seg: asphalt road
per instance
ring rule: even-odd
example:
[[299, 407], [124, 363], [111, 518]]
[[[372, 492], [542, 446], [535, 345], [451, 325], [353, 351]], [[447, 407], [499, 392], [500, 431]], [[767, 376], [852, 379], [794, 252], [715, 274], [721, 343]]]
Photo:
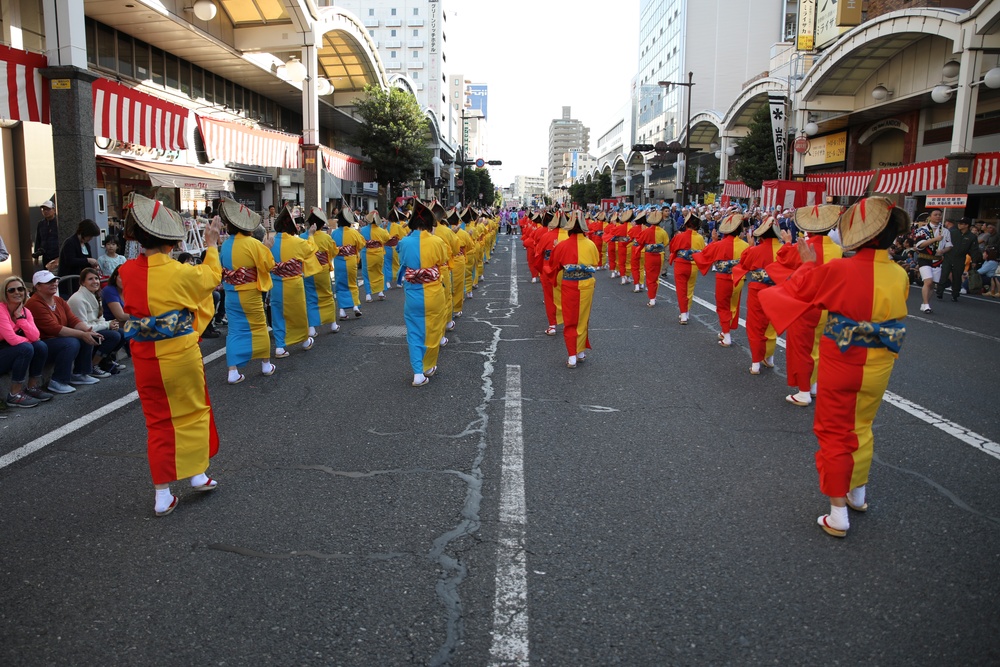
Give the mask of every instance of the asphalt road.
[[[590, 358], [576, 370], [566, 369], [562, 337], [545, 337], [540, 287], [530, 283], [518, 239], [501, 236], [485, 282], [469, 302], [429, 387], [411, 388], [399, 290], [307, 351], [295, 350], [268, 379], [252, 364], [244, 384], [228, 387], [223, 358], [206, 366], [222, 444], [209, 472], [221, 482], [217, 491], [200, 495], [175, 484], [181, 503], [169, 518], [153, 517], [142, 414], [128, 372], [30, 411], [7, 411], [0, 423], [0, 457], [28, 444], [42, 448], [0, 469], [0, 660], [5, 664], [423, 665], [996, 664], [1000, 661], [1000, 578], [994, 569], [1000, 557], [1000, 449], [996, 402], [1000, 301], [984, 298], [936, 301], [934, 315], [918, 314], [919, 292], [912, 289], [907, 338], [878, 418], [867, 514], [854, 514], [847, 539], [828, 538], [814, 523], [827, 506], [817, 487], [811, 409], [787, 405], [782, 352], [776, 369], [753, 377], [744, 332], [725, 351], [715, 344], [716, 314], [696, 303], [690, 326], [678, 326], [675, 293], [663, 286], [656, 308], [600, 272], [592, 319]], [[699, 279], [695, 295], [712, 304], [712, 276]], [[203, 342], [208, 359], [225, 340]], [[90, 414], [100, 417], [77, 428], [73, 421]], [[517, 658], [497, 649], [506, 638]], [[512, 524], [504, 507], [524, 513]]]

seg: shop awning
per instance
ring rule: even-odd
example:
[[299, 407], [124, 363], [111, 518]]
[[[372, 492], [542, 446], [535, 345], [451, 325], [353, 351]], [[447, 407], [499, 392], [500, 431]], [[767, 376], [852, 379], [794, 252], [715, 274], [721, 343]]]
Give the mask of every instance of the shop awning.
[[153, 186], [215, 191], [232, 191], [232, 182], [222, 180], [203, 170], [193, 167], [171, 164], [156, 163], [101, 155], [97, 159], [109, 165], [145, 173]]
[[48, 88], [38, 70], [47, 67], [47, 60], [45, 56], [3, 46], [0, 46], [0, 80], [6, 81], [6, 86], [0, 86], [0, 118], [8, 120], [31, 121], [49, 123], [49, 103]]
[[816, 205], [822, 202], [826, 186], [825, 182], [809, 182], [778, 180], [764, 181], [762, 185], [761, 205], [770, 208], [797, 208]]
[[941, 159], [913, 164], [900, 167], [880, 170], [874, 191], [883, 194], [909, 194], [926, 191], [944, 189], [946, 182], [948, 161], [945, 157]]
[[166, 151], [187, 149], [186, 136], [190, 111], [185, 108], [137, 90], [106, 79], [98, 79], [92, 83], [95, 136], [104, 137], [124, 142]]
[[198, 126], [204, 141], [206, 151], [210, 160], [221, 160], [225, 162], [264, 167], [301, 168], [300, 136], [276, 131], [255, 129], [238, 123], [215, 120], [197, 115]]
[[341, 180], [360, 182], [376, 182], [376, 175], [375, 170], [358, 158], [339, 152], [321, 145], [321, 149], [325, 169]]
[[1000, 152], [978, 154], [974, 162], [973, 171], [972, 185], [997, 187], [1000, 186]]
[[807, 182], [822, 182], [826, 184], [826, 196], [838, 196], [861, 197], [865, 195], [876, 171], [866, 171], [819, 174], [811, 174], [806, 176]]
[[751, 190], [750, 187], [741, 181], [737, 181], [725, 180], [722, 195], [725, 196], [735, 198], [748, 199], [755, 198], [760, 196], [760, 190]]

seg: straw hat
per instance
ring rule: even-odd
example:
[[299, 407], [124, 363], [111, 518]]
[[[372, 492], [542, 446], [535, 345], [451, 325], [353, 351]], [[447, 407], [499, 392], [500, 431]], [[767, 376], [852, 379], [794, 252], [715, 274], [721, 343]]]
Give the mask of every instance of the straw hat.
[[347, 204], [345, 203], [338, 212], [336, 221], [339, 227], [350, 227], [356, 222], [356, 218], [353, 212]]
[[840, 217], [840, 206], [831, 204], [823, 204], [810, 207], [797, 208], [794, 213], [794, 221], [799, 230], [809, 233], [819, 233], [828, 231], [835, 227]]
[[260, 223], [261, 216], [232, 199], [222, 199], [219, 208], [218, 213], [223, 222], [232, 225], [241, 231], [251, 233], [255, 230]]
[[659, 210], [652, 210], [647, 214], [646, 219], [646, 223], [652, 225], [658, 225], [662, 222], [663, 218], [663, 213]]
[[553, 229], [566, 228], [567, 220], [566, 215], [560, 208], [553, 213], [552, 219], [549, 223], [548, 228]]
[[607, 217], [604, 211], [603, 210], [599, 212], [598, 212], [596, 216], [595, 215], [595, 220], [602, 222], [606, 221]]
[[683, 213], [683, 219], [684, 225], [695, 229], [700, 228], [702, 220], [694, 214], [690, 208], [686, 208]]
[[769, 216], [753, 231], [753, 236], [759, 238], [770, 229], [775, 228], [776, 220], [774, 216]]
[[609, 222], [614, 224], [619, 222], [619, 215], [617, 211], [611, 213], [611, 215], [609, 219]]
[[367, 214], [364, 219], [369, 224], [373, 224], [377, 226], [381, 223], [382, 219], [380, 215], [377, 210], [373, 210]]
[[643, 209], [638, 211], [635, 215], [633, 219], [633, 224], [646, 224], [646, 218], [648, 211], [645, 209]]
[[426, 226], [433, 227], [437, 224], [437, 217], [434, 213], [431, 207], [422, 202], [417, 198], [413, 198], [413, 208], [410, 219], [411, 227], [414, 227], [414, 222], [416, 227], [422, 226], [421, 223]]
[[574, 210], [568, 215], [567, 220], [563, 227], [565, 229], [569, 232], [577, 231], [581, 233], [586, 233], [589, 231], [585, 221], [585, 217], [582, 212]]
[[860, 247], [876, 237], [890, 224], [894, 224], [898, 234], [909, 228], [910, 221], [907, 213], [885, 197], [870, 197], [861, 200], [852, 206], [840, 217], [838, 226], [842, 247], [846, 250], [852, 250]]
[[743, 214], [738, 213], [731, 213], [722, 219], [722, 221], [719, 227], [719, 233], [724, 234], [730, 234], [742, 227], [744, 220]]
[[554, 218], [554, 215], [552, 211], [547, 209], [542, 212], [542, 224], [548, 228], [557, 228], [558, 224], [553, 225], [552, 222]]
[[439, 201], [435, 200], [430, 206], [430, 208], [434, 215], [437, 222], [439, 222], [447, 218], [447, 213], [443, 206]]
[[184, 223], [179, 214], [171, 210], [160, 202], [132, 192], [125, 196], [123, 209], [127, 211], [125, 222], [126, 235], [131, 236], [131, 230], [136, 226], [157, 238], [169, 241], [179, 241], [185, 239], [185, 230]]
[[632, 220], [634, 213], [633, 209], [627, 209], [619, 214], [619, 222], [628, 222]]
[[[471, 208], [467, 206], [460, 214], [460, 218], [463, 222], [468, 223], [472, 222], [474, 218], [474, 214]], [[536, 213], [533, 219], [537, 222], [540, 218], [540, 214]]]
[[458, 225], [463, 221], [457, 209], [454, 208], [449, 211], [447, 218], [445, 222], [449, 225]]
[[294, 221], [293, 209], [289, 205], [285, 205], [276, 216], [273, 222], [273, 225], [276, 230], [284, 225], [288, 221]]

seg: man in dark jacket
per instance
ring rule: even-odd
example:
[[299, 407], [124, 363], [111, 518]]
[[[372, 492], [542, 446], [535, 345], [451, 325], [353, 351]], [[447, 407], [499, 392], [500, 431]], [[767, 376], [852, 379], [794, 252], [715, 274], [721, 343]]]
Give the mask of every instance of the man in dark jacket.
[[53, 202], [49, 200], [41, 204], [42, 220], [37, 224], [34, 248], [32, 255], [35, 259], [41, 259], [43, 267], [53, 260], [59, 258], [60, 248], [57, 217]]
[[965, 267], [966, 255], [971, 256], [973, 266], [981, 262], [981, 254], [976, 236], [970, 231], [971, 219], [963, 218], [948, 230], [950, 234], [951, 246], [944, 255], [942, 266], [941, 280], [937, 286], [936, 294], [938, 299], [942, 299], [945, 288], [945, 280], [950, 277], [952, 292], [952, 300], [957, 302], [962, 288], [962, 279]]

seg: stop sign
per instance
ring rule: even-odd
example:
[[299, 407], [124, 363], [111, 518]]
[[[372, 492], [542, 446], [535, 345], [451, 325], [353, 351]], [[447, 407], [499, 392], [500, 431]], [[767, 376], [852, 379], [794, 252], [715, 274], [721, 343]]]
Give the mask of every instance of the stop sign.
[[800, 136], [795, 139], [794, 145], [794, 149], [796, 153], [803, 154], [809, 151], [810, 144], [808, 138], [804, 136]]

